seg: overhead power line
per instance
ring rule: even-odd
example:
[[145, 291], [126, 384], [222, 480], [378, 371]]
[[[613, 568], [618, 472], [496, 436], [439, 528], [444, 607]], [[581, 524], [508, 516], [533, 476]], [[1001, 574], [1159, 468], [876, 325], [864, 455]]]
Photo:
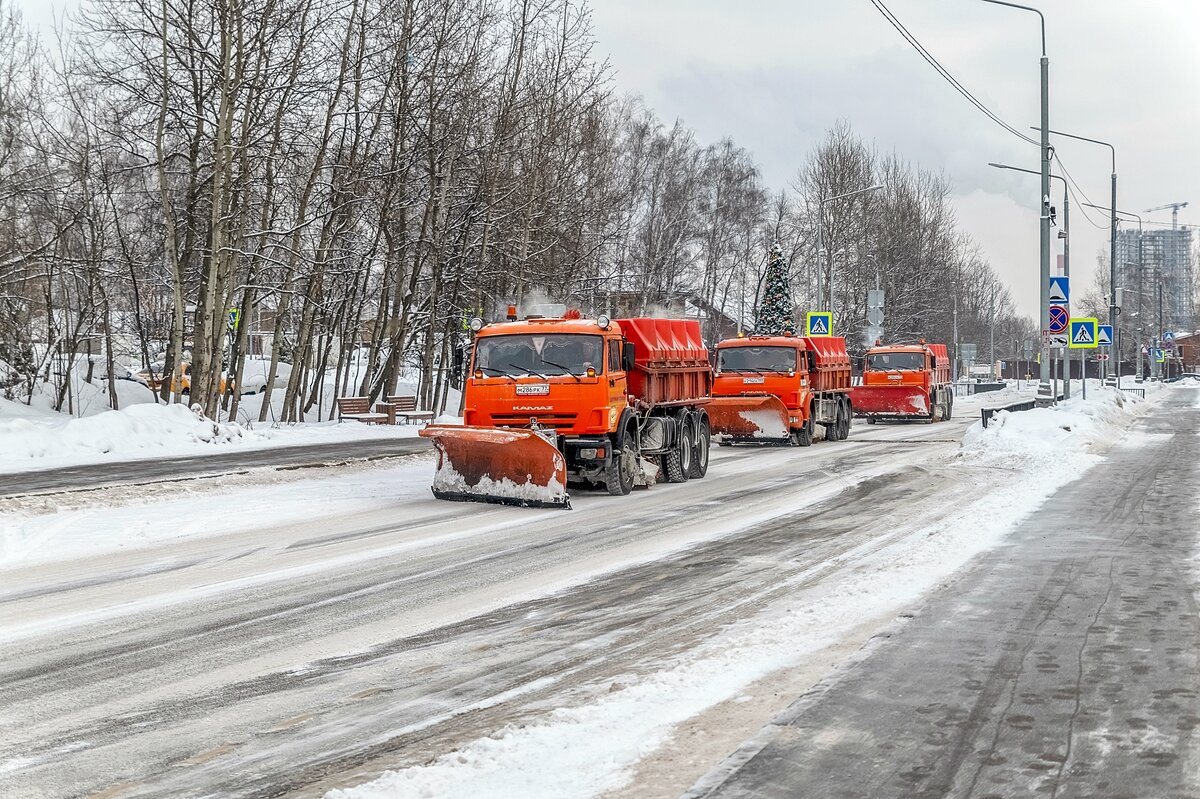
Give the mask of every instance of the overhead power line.
[[887, 7], [881, 0], [870, 0], [885, 18], [901, 35], [935, 70], [942, 77], [966, 99], [989, 118], [1010, 133], [1028, 143], [1039, 147], [1039, 142], [1023, 133], [1006, 122], [979, 100], [948, 71], [919, 41]]
[[1078, 199], [1081, 197], [1089, 204], [1096, 205], [1086, 194], [1075, 180], [1055, 150], [1052, 157], [1057, 161], [1067, 181], [1072, 196], [1076, 199], [1076, 203], [1080, 212], [1084, 217], [1087, 222], [1097, 229], [1108, 231], [1110, 226], [1106, 224], [1100, 224], [1092, 220], [1091, 215], [1087, 212], [1085, 204]]

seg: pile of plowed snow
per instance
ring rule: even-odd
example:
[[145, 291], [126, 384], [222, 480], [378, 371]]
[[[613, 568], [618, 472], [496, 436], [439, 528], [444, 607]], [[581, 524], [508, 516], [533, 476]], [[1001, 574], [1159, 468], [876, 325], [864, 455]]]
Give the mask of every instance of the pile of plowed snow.
[[148, 451], [162, 455], [195, 454], [199, 445], [214, 445], [261, 437], [235, 423], [217, 423], [182, 405], [143, 404], [80, 418], [67, 417], [49, 418], [0, 418], [0, 472], [53, 467], [63, 465], [135, 457]]
[[[1147, 400], [1110, 387], [1088, 387], [1088, 399], [1076, 396], [1053, 407], [1021, 411], [1000, 411], [992, 417], [986, 430], [978, 421], [965, 435], [959, 457], [972, 462], [987, 462], [1000, 466], [1037, 469], [1048, 475], [1064, 470], [1079, 472], [1099, 459], [1097, 454], [1123, 435], [1143, 409]], [[1162, 388], [1159, 384], [1146, 384], [1149, 395]]]

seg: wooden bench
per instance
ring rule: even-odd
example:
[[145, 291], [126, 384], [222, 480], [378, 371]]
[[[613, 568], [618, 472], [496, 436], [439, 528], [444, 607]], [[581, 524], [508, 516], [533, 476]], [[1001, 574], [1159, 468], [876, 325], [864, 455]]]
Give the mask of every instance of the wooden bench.
[[434, 412], [426, 410], [418, 410], [416, 404], [416, 396], [410, 396], [394, 395], [387, 398], [388, 404], [393, 406], [397, 417], [404, 417], [405, 423], [414, 422], [430, 423], [434, 416]]
[[378, 409], [373, 413], [370, 408], [370, 399], [366, 397], [340, 397], [335, 399], [338, 410], [339, 421], [352, 420], [367, 424], [387, 424], [390, 420], [390, 413], [382, 412]]

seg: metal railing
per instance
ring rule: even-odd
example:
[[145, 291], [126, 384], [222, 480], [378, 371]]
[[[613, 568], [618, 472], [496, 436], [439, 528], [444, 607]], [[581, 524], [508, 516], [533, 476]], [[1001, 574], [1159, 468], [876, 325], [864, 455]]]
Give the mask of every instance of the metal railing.
[[981, 409], [981, 420], [983, 428], [987, 428], [992, 417], [997, 413], [1001, 411], [1007, 411], [1011, 412], [1033, 410], [1036, 406], [1036, 399], [1031, 399], [1023, 401], [1011, 403], [1007, 405]]
[[1003, 382], [988, 382], [958, 381], [952, 384], [954, 395], [959, 397], [1003, 390], [1008, 385]]
[[1140, 398], [1145, 399], [1145, 388], [1121, 387], [1121, 391], [1133, 394], [1135, 394]]

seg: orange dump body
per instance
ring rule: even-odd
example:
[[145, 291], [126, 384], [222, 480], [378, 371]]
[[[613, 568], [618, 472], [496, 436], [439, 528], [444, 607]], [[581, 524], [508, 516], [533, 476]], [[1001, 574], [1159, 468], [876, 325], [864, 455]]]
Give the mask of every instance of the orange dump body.
[[867, 352], [862, 384], [853, 388], [852, 400], [856, 415], [882, 419], [933, 418], [939, 392], [947, 391], [950, 380], [950, 367], [945, 344], [875, 346]]

